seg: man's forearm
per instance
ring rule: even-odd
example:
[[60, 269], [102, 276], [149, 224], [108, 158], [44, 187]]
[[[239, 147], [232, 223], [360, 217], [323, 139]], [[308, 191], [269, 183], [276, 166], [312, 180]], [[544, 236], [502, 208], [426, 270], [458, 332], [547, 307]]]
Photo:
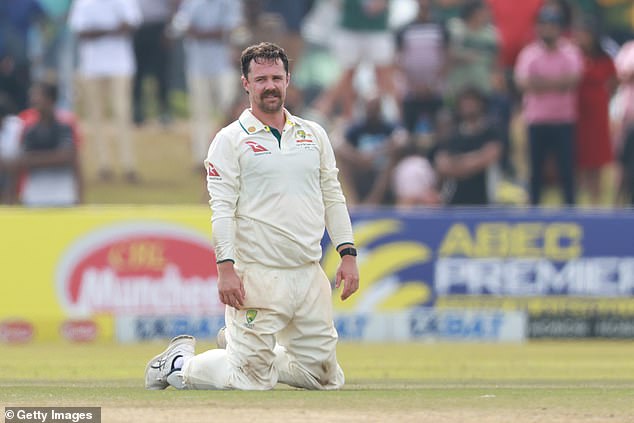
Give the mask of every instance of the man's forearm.
[[133, 30], [133, 27], [127, 24], [122, 24], [116, 28], [112, 29], [98, 29], [92, 30], [82, 31], [78, 34], [80, 39], [95, 39], [107, 36], [121, 35], [125, 35], [129, 33]]
[[19, 167], [28, 169], [45, 167], [74, 165], [76, 158], [76, 153], [74, 149], [67, 149], [65, 150], [50, 152], [30, 152], [24, 153], [22, 157], [19, 160]]
[[192, 38], [202, 40], [222, 40], [225, 34], [225, 31], [221, 29], [217, 30], [207, 30], [209, 31], [203, 30], [191, 29], [187, 31], [187, 35]]
[[484, 167], [484, 161], [482, 155], [478, 154], [478, 152], [471, 152], [447, 157], [439, 167], [439, 172], [442, 176], [454, 178], [463, 178], [475, 173]]

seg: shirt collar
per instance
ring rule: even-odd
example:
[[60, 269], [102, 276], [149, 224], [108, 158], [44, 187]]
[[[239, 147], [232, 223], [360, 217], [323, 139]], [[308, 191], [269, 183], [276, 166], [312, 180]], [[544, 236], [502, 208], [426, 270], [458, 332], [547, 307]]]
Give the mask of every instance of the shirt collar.
[[[252, 113], [250, 109], [245, 109], [240, 116], [238, 120], [239, 124], [246, 133], [250, 134], [254, 134], [260, 131], [264, 131], [269, 132], [270, 130], [268, 126], [264, 124], [255, 117]], [[286, 118], [285, 129], [290, 126], [296, 126], [300, 127], [301, 123], [298, 118], [294, 116], [286, 109], [284, 109], [285, 114]]]

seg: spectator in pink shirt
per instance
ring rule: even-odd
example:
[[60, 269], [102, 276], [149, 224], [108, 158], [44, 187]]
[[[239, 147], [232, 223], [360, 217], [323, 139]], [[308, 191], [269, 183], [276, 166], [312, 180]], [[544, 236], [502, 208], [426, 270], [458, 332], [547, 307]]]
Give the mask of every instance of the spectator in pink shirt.
[[576, 89], [583, 71], [583, 61], [581, 51], [570, 42], [561, 37], [562, 16], [559, 11], [551, 6], [545, 6], [539, 12], [537, 30], [538, 39], [524, 48], [519, 55], [515, 71], [515, 78], [518, 86], [523, 92], [523, 115], [528, 128], [531, 161], [530, 190], [531, 203], [535, 205], [540, 203], [544, 169], [547, 157], [551, 154], [555, 155], [560, 180], [562, 184], [565, 203], [572, 206], [575, 202], [574, 164], [573, 146], [575, 126], [577, 118]]

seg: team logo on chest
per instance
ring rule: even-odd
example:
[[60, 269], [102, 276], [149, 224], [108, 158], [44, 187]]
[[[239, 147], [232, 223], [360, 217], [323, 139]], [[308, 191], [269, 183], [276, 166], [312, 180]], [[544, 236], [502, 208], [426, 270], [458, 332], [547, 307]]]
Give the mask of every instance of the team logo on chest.
[[297, 139], [295, 140], [296, 146], [301, 147], [305, 149], [311, 149], [315, 148], [315, 144], [313, 140], [310, 138], [312, 138], [312, 134], [308, 134], [303, 130], [297, 130], [296, 133]]
[[245, 143], [248, 145], [255, 154], [255, 155], [270, 154], [272, 153], [266, 148], [258, 143], [254, 141], [246, 141]]
[[298, 130], [296, 133], [296, 134], [298, 138], [296, 141], [296, 143], [310, 143], [314, 142], [310, 139], [311, 134], [307, 134], [304, 130]]

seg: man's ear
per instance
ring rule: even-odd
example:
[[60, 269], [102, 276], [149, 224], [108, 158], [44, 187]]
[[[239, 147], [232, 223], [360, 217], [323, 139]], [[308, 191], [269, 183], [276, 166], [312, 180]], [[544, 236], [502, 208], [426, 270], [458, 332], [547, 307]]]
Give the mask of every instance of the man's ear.
[[243, 88], [247, 94], [249, 94], [248, 85], [248, 79], [243, 76], [241, 76], [241, 81]]

